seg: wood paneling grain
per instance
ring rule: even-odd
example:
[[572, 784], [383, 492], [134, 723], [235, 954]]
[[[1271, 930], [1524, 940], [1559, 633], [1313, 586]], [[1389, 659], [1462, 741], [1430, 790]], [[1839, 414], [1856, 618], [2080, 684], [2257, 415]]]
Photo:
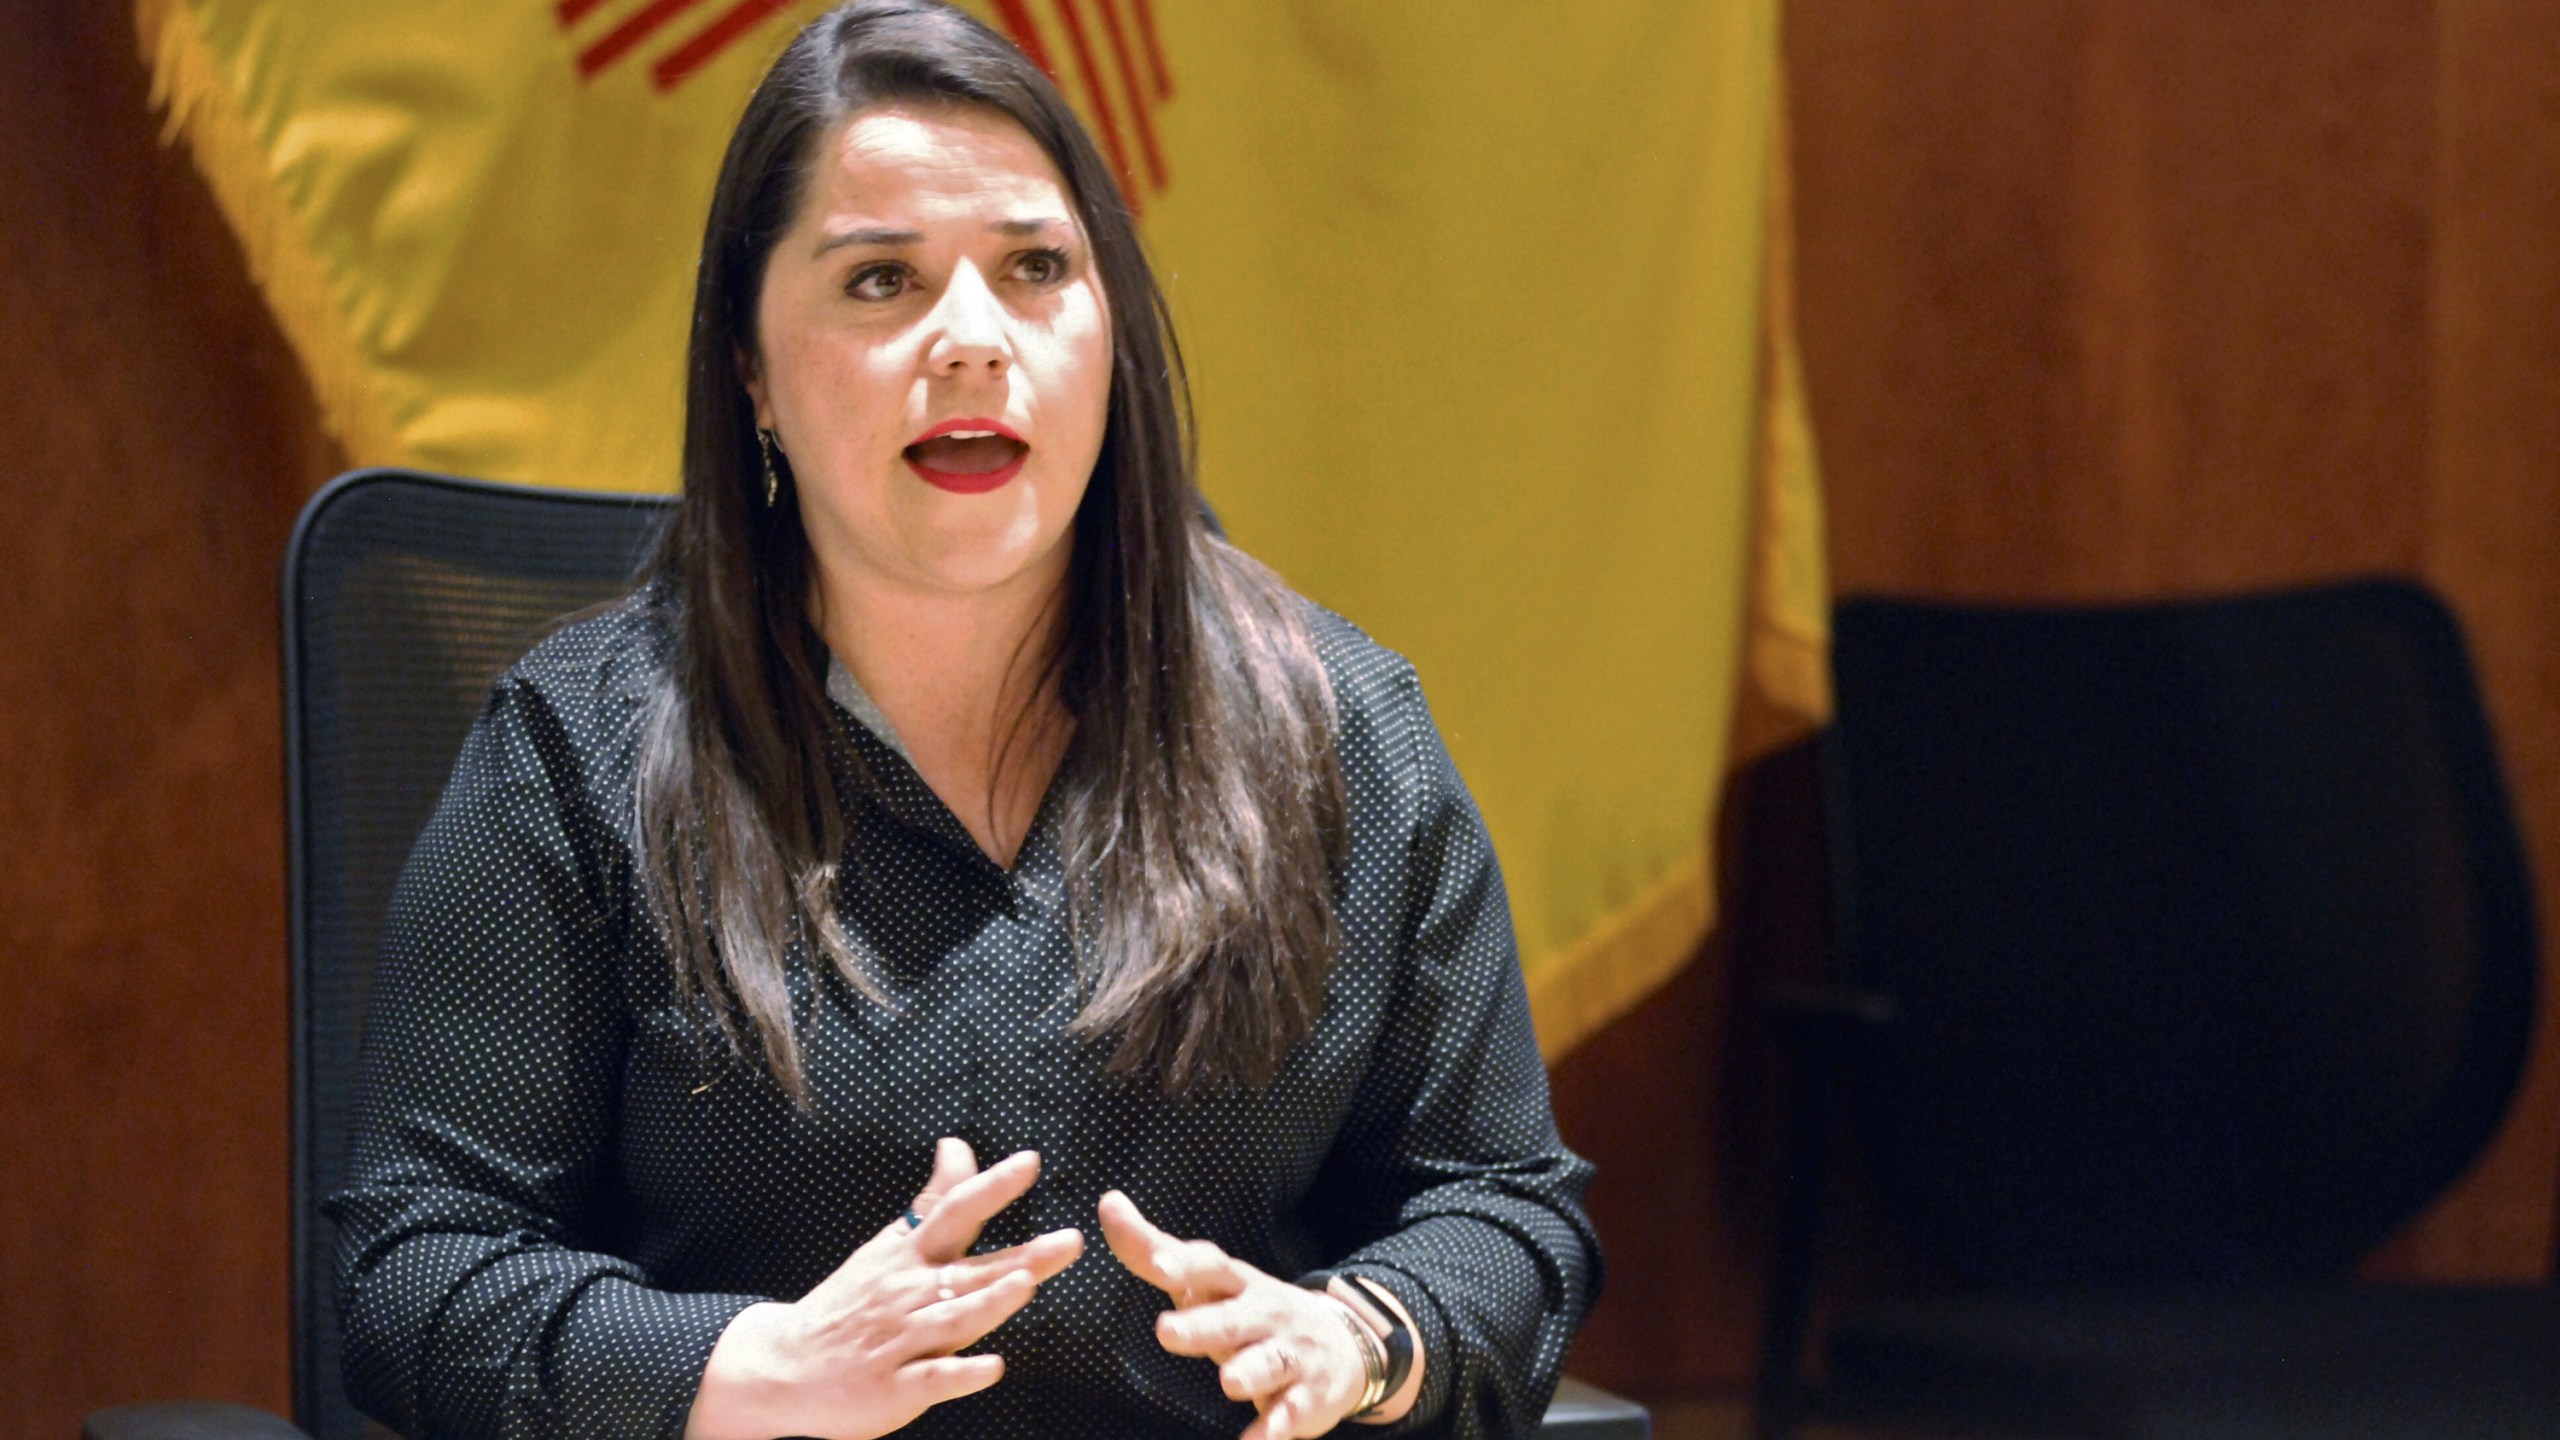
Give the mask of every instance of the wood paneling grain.
[[194, 1396], [285, 1404], [286, 1119], [282, 817], [275, 578], [285, 535], [303, 496], [338, 463], [319, 435], [305, 386], [248, 281], [242, 259], [183, 155], [161, 149], [122, 5], [0, 5], [0, 466], [0, 831], [11, 852], [0, 872], [0, 1433], [69, 1437], [88, 1408], [132, 1399]]
[[[2118, 597], [2270, 585], [2362, 571], [2419, 575], [2447, 593], [2471, 630], [2525, 816], [2549, 816], [2560, 798], [2549, 626], [2560, 588], [2550, 544], [2555, 453], [2545, 404], [2560, 370], [2552, 353], [2550, 219], [2560, 123], [2550, 104], [2551, 35], [2524, 44], [2527, 9], [2366, 0], [2307, 11], [2284, 0], [2043, 6], [1800, 0], [1789, 32], [1798, 129], [1803, 344], [1825, 453], [1838, 589], [2007, 598]], [[2510, 1127], [2484, 1163], [2397, 1247], [2384, 1269], [2415, 1278], [2530, 1278], [2548, 1270], [2560, 1149], [2560, 1059], [2546, 1042]], [[2552, 826], [2535, 821], [2544, 912], [2560, 904]]]
[[2415, 563], [2424, 495], [2431, 148], [2431, 7], [2422, 0], [2361, 0], [2308, 12], [2288, 2], [2006, 5], [1802, 0], [1791, 11], [1789, 60], [1796, 98], [1802, 333], [1831, 496], [1837, 585], [1993, 597], [2160, 593]]
[[2438, 89], [2430, 341], [2430, 427], [2422, 572], [2449, 597], [2467, 626], [2535, 870], [2545, 952], [2545, 989], [2533, 1069], [2501, 1141], [2459, 1191], [2394, 1251], [2396, 1271], [2451, 1278], [2550, 1275], [2556, 1236], [2553, 1189], [2560, 1176], [2560, 9], [2530, 0], [2448, 0], [2438, 7], [2434, 78]]
[[[1789, 0], [1786, 48], [1796, 166], [1799, 330], [1824, 464], [1835, 588], [1970, 598], [2123, 598], [2260, 586], [2376, 571], [2421, 577], [2447, 596], [2468, 629], [2535, 863], [2549, 978], [2534, 1063], [2509, 1125], [2479, 1166], [2373, 1264], [2375, 1275], [2410, 1279], [2533, 1279], [2551, 1274], [2560, 1168], [2560, 238], [2560, 11], [2535, 0], [2050, 0]], [[1559, 1069], [1560, 1122], [1602, 1165], [1594, 1196], [1615, 1279], [1575, 1357], [1592, 1377], [1657, 1392], [1734, 1387], [1749, 1374], [1759, 1249], [1740, 1233], [1775, 1190], [1729, 1120], [1750, 1023], [1728, 998], [1789, 959], [1741, 928], [1707, 951], [1702, 966]], [[1792, 848], [1772, 794], [1735, 844]], [[1895, 1257], [1876, 1250], [1843, 1267], [1872, 1275]]]

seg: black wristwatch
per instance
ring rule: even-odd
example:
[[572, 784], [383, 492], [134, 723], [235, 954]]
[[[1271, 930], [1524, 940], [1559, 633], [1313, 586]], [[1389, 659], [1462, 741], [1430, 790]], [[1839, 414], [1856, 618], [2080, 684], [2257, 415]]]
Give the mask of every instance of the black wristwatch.
[[1399, 1393], [1411, 1375], [1414, 1357], [1414, 1336], [1400, 1318], [1384, 1286], [1361, 1275], [1319, 1269], [1300, 1277], [1297, 1283], [1304, 1288], [1325, 1293], [1343, 1303], [1383, 1351], [1383, 1373], [1375, 1378], [1376, 1395], [1353, 1412], [1354, 1419], [1375, 1409], [1387, 1399]]

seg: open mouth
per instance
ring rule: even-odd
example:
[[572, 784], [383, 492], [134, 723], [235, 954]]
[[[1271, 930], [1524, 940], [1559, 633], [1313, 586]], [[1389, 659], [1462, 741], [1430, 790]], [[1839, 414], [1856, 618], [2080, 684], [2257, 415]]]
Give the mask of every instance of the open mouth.
[[947, 491], [964, 494], [984, 493], [1004, 485], [1019, 472], [1031, 447], [1007, 427], [992, 421], [972, 419], [946, 422], [903, 449], [903, 458], [920, 479]]

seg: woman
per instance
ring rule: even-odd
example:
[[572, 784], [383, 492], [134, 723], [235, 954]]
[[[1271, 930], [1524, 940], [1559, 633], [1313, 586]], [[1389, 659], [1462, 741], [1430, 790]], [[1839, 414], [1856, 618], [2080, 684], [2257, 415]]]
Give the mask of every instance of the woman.
[[809, 26], [758, 89], [732, 141], [710, 209], [691, 341], [683, 499], [636, 594], [553, 635], [498, 683], [395, 896], [374, 997], [348, 1187], [337, 1196], [349, 1389], [367, 1410], [409, 1433], [528, 1436], [1229, 1435], [1281, 1440], [1355, 1421], [1460, 1436], [1533, 1428], [1599, 1271], [1579, 1197], [1589, 1172], [1555, 1137], [1492, 852], [1405, 665], [1205, 531], [1188, 468], [1177, 353], [1129, 218], [1098, 155], [1052, 87], [1005, 41], [935, 0], [856, 0]]

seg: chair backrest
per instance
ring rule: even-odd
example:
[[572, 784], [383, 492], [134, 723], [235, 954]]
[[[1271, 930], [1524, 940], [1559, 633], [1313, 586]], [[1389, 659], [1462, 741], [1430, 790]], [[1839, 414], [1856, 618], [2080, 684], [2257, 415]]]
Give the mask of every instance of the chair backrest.
[[2476, 1157], [2512, 1099], [2532, 1022], [2536, 944], [2521, 848], [2458, 633], [2441, 604], [2406, 583], [2364, 582], [2229, 600], [2037, 611], [1862, 600], [1840, 606], [1834, 640], [1839, 709], [1827, 756], [1844, 976], [1892, 995], [1900, 1014], [1852, 1063], [1853, 1125], [1884, 1203], [1943, 1261], [1972, 1281], [2028, 1287], [2303, 1282], [2336, 1276], [2415, 1213]]
[[318, 1440], [350, 1440], [374, 1430], [344, 1398], [332, 1273], [334, 1240], [316, 1205], [340, 1184], [360, 1029], [378, 935], [391, 890], [493, 680], [557, 618], [624, 591], [668, 507], [668, 498], [544, 490], [371, 469], [336, 479], [307, 505], [288, 549], [284, 579], [284, 659], [290, 846], [293, 1034], [293, 1325], [296, 1420]]

